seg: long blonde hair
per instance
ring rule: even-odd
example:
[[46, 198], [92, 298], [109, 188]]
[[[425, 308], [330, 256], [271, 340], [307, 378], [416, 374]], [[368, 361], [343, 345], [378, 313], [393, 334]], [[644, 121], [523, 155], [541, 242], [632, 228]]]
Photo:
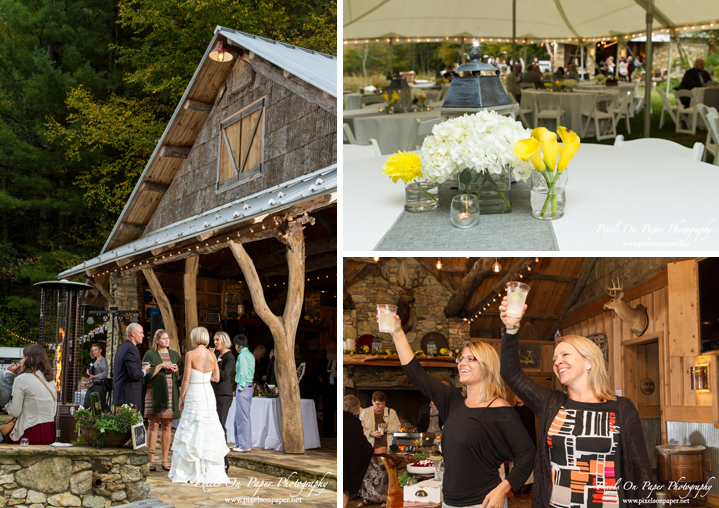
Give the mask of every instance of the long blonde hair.
[[575, 348], [584, 359], [590, 362], [590, 368], [588, 374], [588, 383], [594, 395], [597, 399], [607, 401], [616, 399], [616, 395], [610, 386], [603, 353], [595, 343], [585, 337], [576, 335], [562, 336], [556, 342], [565, 342]]
[[[151, 346], [151, 350], [156, 351], [158, 351], [159, 347], [159, 343], [158, 345], [159, 340], [163, 334], [168, 334], [168, 338], [169, 338], [169, 334], [166, 330], [162, 329], [157, 329], [153, 337], [152, 343]], [[169, 344], [168, 346], [168, 351], [169, 349]]]
[[[479, 400], [476, 402], [486, 402], [496, 398], [505, 398], [505, 389], [499, 373], [500, 369], [500, 361], [499, 356], [495, 348], [490, 345], [483, 342], [475, 341], [467, 345], [470, 349], [475, 357], [481, 369]], [[467, 389], [465, 384], [462, 389], [463, 396], [467, 397]]]

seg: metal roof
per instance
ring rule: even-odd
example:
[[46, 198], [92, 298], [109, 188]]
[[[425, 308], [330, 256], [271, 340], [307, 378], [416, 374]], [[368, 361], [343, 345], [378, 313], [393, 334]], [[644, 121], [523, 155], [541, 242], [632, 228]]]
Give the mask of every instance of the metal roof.
[[337, 57], [261, 37], [218, 26], [215, 30], [215, 34], [219, 34], [248, 50], [252, 51], [266, 60], [283, 69], [334, 97], [337, 97]]
[[71, 278], [83, 273], [89, 269], [96, 268], [126, 257], [145, 253], [158, 248], [205, 234], [214, 230], [241, 223], [259, 216], [277, 212], [311, 199], [337, 191], [337, 163], [328, 167], [283, 183], [213, 209], [198, 215], [159, 229], [144, 237], [93, 258], [59, 274], [58, 278]]

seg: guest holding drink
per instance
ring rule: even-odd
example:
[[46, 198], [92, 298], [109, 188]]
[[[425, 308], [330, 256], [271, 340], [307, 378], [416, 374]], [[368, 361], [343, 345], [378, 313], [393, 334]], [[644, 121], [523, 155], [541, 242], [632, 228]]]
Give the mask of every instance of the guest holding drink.
[[[232, 402], [233, 394], [232, 384], [235, 367], [235, 359], [230, 349], [232, 344], [229, 335], [223, 331], [215, 333], [213, 340], [215, 348], [215, 353], [218, 354], [218, 360], [220, 379], [218, 382], [211, 382], [212, 387], [216, 398], [216, 406], [219, 419], [225, 432], [225, 442], [227, 442], [227, 438], [225, 426], [230, 406]], [[225, 470], [229, 469], [229, 463], [226, 455], [225, 458]]]
[[108, 364], [103, 355], [104, 350], [99, 343], [94, 343], [91, 348], [91, 354], [95, 361], [92, 365], [86, 372], [90, 380], [90, 385], [87, 390], [83, 405], [86, 408], [90, 408], [91, 402], [91, 393], [98, 393], [100, 396], [101, 409], [103, 413], [110, 411], [106, 399], [105, 380], [108, 376]]
[[[442, 433], [442, 448], [445, 464], [445, 471], [443, 483], [444, 508], [465, 507], [501, 508], [507, 506], [506, 495], [510, 490], [517, 493], [531, 473], [535, 454], [535, 449], [518, 415], [504, 398], [504, 388], [499, 375], [499, 356], [492, 346], [479, 342], [471, 342], [457, 359], [459, 378], [463, 388], [447, 386], [426, 373], [415, 356], [400, 323], [399, 317], [395, 316], [396, 323], [392, 336], [404, 371], [414, 386], [435, 404], [445, 424]], [[500, 478], [499, 467], [506, 460], [514, 460], [514, 467], [504, 480]]]
[[143, 363], [149, 363], [150, 369], [148, 374], [143, 380], [146, 385], [146, 391], [144, 409], [144, 417], [149, 420], [147, 443], [150, 451], [149, 471], [156, 471], [154, 460], [154, 451], [157, 440], [158, 426], [161, 428], [162, 470], [170, 471], [168, 458], [171, 441], [171, 428], [173, 419], [181, 418], [178, 404], [179, 396], [179, 387], [184, 370], [184, 366], [181, 356], [176, 352], [169, 349], [170, 338], [166, 330], [158, 329], [154, 335], [151, 348], [144, 356]]
[[540, 444], [536, 455], [532, 501], [533, 508], [568, 506], [597, 507], [624, 506], [627, 499], [639, 499], [648, 501], [644, 506], [654, 506], [654, 493], [646, 487], [652, 484], [652, 472], [645, 445], [641, 423], [637, 410], [629, 399], [615, 396], [609, 384], [603, 355], [598, 346], [586, 338], [579, 336], [566, 336], [559, 339], [553, 355], [553, 371], [566, 391], [559, 391], [541, 386], [529, 378], [521, 368], [518, 349], [518, 334], [521, 317], [512, 317], [507, 314], [508, 305], [506, 296], [499, 307], [501, 319], [507, 328], [502, 330], [501, 375], [506, 383], [538, 417]]

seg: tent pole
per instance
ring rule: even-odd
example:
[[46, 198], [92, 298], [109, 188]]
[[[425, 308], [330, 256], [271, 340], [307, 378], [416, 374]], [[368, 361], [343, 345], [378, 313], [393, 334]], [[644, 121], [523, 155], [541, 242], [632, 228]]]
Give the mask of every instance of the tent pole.
[[390, 40], [389, 47], [389, 60], [388, 64], [389, 70], [389, 75], [392, 76], [393, 74], [393, 45], [392, 40]]
[[670, 91], [670, 79], [672, 60], [672, 36], [670, 32], [669, 48], [668, 55], [668, 64], [666, 80], [666, 92], [667, 96], [669, 95]]
[[515, 73], [516, 67], [516, 62], [517, 64], [516, 57], [516, 0], [512, 0], [512, 62], [511, 71]]
[[460, 55], [459, 64], [462, 65], [464, 64], [465, 41], [465, 36], [464, 38], [463, 36], [460, 49]]
[[652, 27], [654, 11], [653, 8], [653, 0], [647, 0], [647, 6], [646, 21], [647, 25], [646, 44], [645, 73], [645, 81], [644, 134], [644, 138], [650, 138], [651, 134], [651, 112], [652, 72], [652, 61], [653, 57], [652, 38]]

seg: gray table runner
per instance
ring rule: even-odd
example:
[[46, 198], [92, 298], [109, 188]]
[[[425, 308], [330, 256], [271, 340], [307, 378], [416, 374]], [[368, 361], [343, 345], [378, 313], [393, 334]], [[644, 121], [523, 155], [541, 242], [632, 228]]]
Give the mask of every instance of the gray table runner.
[[481, 215], [478, 226], [467, 229], [460, 229], [453, 226], [450, 221], [449, 211], [452, 197], [458, 194], [456, 189], [440, 188], [440, 206], [435, 211], [420, 213], [411, 213], [403, 210], [396, 221], [376, 246], [374, 251], [559, 251], [558, 244], [551, 221], [541, 221], [532, 217], [530, 202], [530, 187], [528, 182], [512, 184], [512, 213], [506, 214]]

